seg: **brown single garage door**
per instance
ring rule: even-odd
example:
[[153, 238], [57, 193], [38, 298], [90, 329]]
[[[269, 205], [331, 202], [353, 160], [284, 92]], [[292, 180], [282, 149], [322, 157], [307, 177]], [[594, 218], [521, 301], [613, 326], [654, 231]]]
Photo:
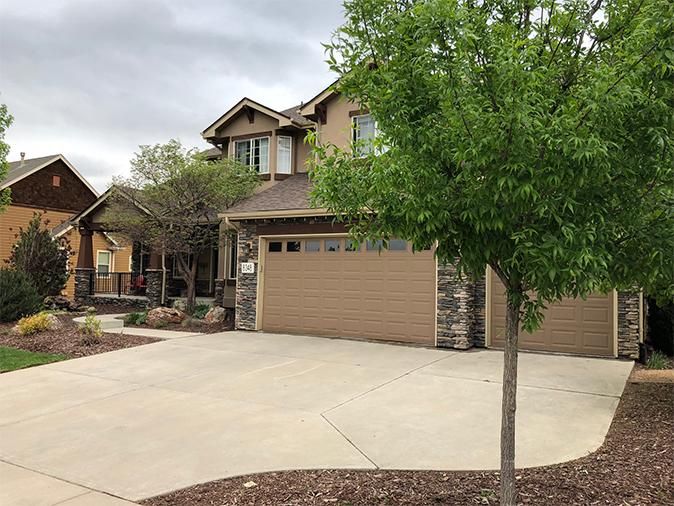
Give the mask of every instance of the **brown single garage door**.
[[266, 331], [390, 340], [434, 345], [435, 341], [435, 311], [436, 275], [435, 260], [432, 251], [412, 253], [410, 247], [403, 241], [392, 241], [389, 250], [381, 250], [376, 243], [361, 244], [359, 248], [346, 237], [318, 237], [266, 239], [263, 245], [265, 253], [262, 277], [262, 329]]
[[[564, 298], [560, 303], [549, 306], [545, 313], [545, 318], [542, 328], [532, 334], [521, 332], [519, 339], [519, 348], [525, 350], [560, 352], [591, 355], [613, 356], [614, 339], [613, 335], [614, 305], [612, 295], [595, 294], [585, 300]], [[491, 346], [500, 347], [504, 346], [505, 324], [505, 312], [506, 308], [504, 286], [492, 271], [491, 276], [491, 306], [489, 327], [491, 339]]]

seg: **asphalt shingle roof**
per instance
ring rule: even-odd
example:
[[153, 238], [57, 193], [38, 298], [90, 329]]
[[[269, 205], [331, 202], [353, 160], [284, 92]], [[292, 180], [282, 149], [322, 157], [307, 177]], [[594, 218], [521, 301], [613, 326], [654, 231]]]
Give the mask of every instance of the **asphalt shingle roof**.
[[36, 168], [59, 156], [58, 154], [55, 154], [47, 156], [10, 162], [8, 163], [9, 169], [6, 176], [0, 183], [1, 184], [21, 177], [29, 173]]
[[288, 117], [296, 123], [302, 126], [311, 126], [312, 122], [300, 114], [299, 111], [300, 105], [295, 106], [279, 112]]
[[261, 211], [311, 209], [309, 192], [313, 186], [307, 174], [296, 174], [253, 196], [226, 210], [224, 214], [243, 213]]

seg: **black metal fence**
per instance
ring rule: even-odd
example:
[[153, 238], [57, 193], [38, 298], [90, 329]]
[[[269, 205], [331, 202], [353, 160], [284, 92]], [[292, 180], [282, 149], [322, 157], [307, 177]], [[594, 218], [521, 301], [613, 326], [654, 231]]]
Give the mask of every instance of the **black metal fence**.
[[93, 272], [91, 275], [91, 285], [90, 289], [93, 294], [115, 295], [119, 297], [126, 295], [145, 295], [146, 287], [146, 278], [141, 273], [121, 272], [111, 272], [107, 273], [99, 272]]

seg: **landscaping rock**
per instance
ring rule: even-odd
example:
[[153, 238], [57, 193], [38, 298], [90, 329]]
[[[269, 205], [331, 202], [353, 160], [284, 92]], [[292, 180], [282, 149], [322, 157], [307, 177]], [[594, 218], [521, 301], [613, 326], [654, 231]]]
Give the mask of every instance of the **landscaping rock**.
[[184, 312], [174, 308], [159, 307], [148, 311], [146, 323], [151, 326], [155, 326], [170, 323], [180, 324], [187, 316]]
[[182, 312], [186, 312], [186, 303], [182, 300], [178, 299], [173, 302], [173, 303], [172, 307]]
[[208, 311], [204, 318], [204, 322], [208, 324], [221, 323], [225, 321], [226, 315], [226, 311], [223, 307], [215, 306]]
[[48, 314], [47, 318], [49, 322], [49, 330], [57, 330], [62, 328], [63, 326], [62, 322], [58, 319], [58, 317], [52, 314]]
[[43, 303], [45, 308], [53, 310], [78, 311], [80, 307], [80, 305], [64, 296], [49, 296], [44, 299]]

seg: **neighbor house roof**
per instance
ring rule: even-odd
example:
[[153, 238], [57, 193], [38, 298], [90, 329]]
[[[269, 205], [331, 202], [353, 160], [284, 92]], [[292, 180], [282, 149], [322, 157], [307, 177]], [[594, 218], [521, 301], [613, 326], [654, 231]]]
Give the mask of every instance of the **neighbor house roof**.
[[245, 97], [236, 104], [210, 125], [202, 132], [202, 137], [207, 139], [215, 136], [217, 130], [237, 117], [242, 111], [249, 110], [257, 110], [268, 116], [277, 119], [280, 127], [289, 126], [294, 126], [300, 128], [309, 126], [313, 123], [298, 113], [296, 107], [285, 110], [280, 112], [266, 106], [246, 97]]
[[97, 197], [99, 194], [95, 189], [75, 168], [61, 153], [47, 156], [17, 161], [9, 162], [9, 170], [4, 180], [0, 182], [0, 189], [4, 189], [33, 174], [59, 160], [63, 162], [87, 187]]
[[310, 201], [310, 193], [312, 184], [307, 174], [296, 174], [253, 196], [227, 209], [222, 215], [228, 218], [235, 219], [262, 217], [274, 215], [284, 216], [299, 215], [316, 215], [327, 214], [324, 209], [317, 209], [312, 207]]

